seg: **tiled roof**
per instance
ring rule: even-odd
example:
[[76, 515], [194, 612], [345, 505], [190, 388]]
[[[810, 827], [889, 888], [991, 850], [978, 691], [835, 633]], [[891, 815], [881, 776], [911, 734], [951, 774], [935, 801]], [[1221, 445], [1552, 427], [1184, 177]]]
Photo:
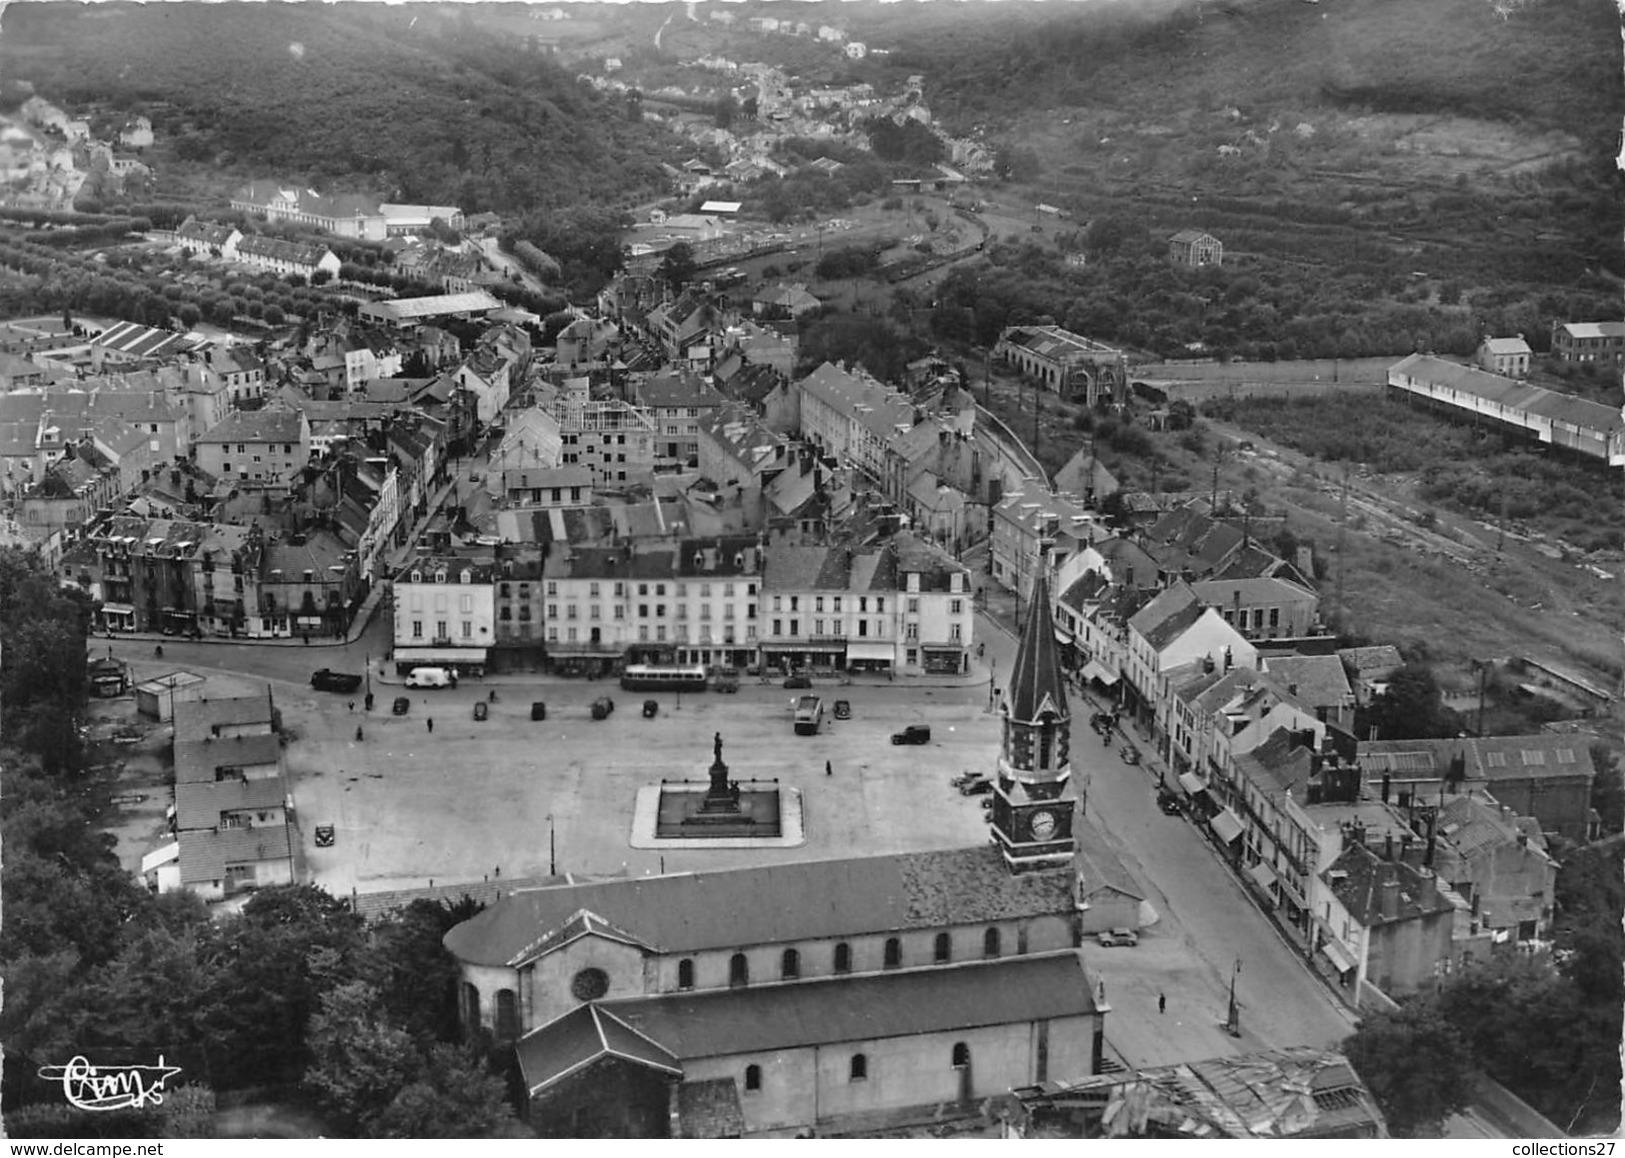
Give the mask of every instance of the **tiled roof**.
[[1140, 634], [1158, 652], [1178, 638], [1208, 611], [1187, 584], [1179, 583], [1160, 593], [1134, 615], [1129, 622], [1130, 629]]
[[1453, 912], [1453, 905], [1439, 891], [1431, 877], [1423, 877], [1419, 871], [1402, 862], [1385, 860], [1364, 846], [1356, 844], [1347, 847], [1341, 856], [1322, 874], [1322, 878], [1354, 919], [1367, 928]]
[[733, 1077], [684, 1081], [677, 1086], [676, 1136], [688, 1139], [737, 1138], [743, 1135], [745, 1125], [737, 1083]]
[[1369, 774], [1379, 775], [1386, 770], [1397, 775], [1429, 779], [1444, 776], [1456, 756], [1462, 757], [1466, 778], [1493, 783], [1498, 780], [1555, 779], [1576, 777], [1591, 781], [1596, 771], [1584, 735], [1540, 733], [1521, 736], [1499, 736], [1362, 742], [1359, 749], [1361, 763]]
[[299, 243], [277, 238], [254, 235], [241, 238], [236, 247], [239, 255], [249, 255], [301, 265], [315, 266], [331, 253], [327, 247], [315, 244]]
[[1386, 675], [1403, 665], [1403, 659], [1396, 646], [1391, 645], [1376, 645], [1370, 646], [1340, 649], [1337, 653], [1340, 660], [1359, 677], [1370, 678], [1374, 675]]
[[1093, 987], [1076, 951], [1020, 956], [934, 968], [864, 975], [602, 1002], [604, 1009], [683, 1060], [802, 1048], [846, 1042], [916, 1036], [1094, 1014]]
[[211, 736], [213, 728], [263, 723], [266, 733], [270, 734], [271, 702], [268, 695], [214, 699], [175, 703], [174, 708], [174, 737], [179, 742], [200, 741]]
[[175, 789], [178, 828], [183, 830], [210, 829], [220, 826], [222, 812], [245, 809], [279, 807], [284, 803], [285, 786], [281, 777], [254, 780], [190, 781], [178, 780]]
[[217, 769], [256, 766], [277, 763], [281, 757], [281, 738], [273, 734], [253, 734], [177, 742], [174, 746], [176, 782], [215, 782]]
[[1038, 720], [1042, 714], [1051, 713], [1064, 720], [1069, 717], [1065, 686], [1056, 643], [1047, 576], [1040, 574], [1035, 583], [1022, 636], [1015, 656], [1004, 702], [1004, 712], [1009, 719], [1026, 722]]
[[600, 882], [539, 890], [508, 896], [446, 934], [446, 948], [468, 963], [512, 965], [535, 939], [585, 908], [665, 953], [938, 927], [1071, 911], [1068, 873], [1009, 874], [995, 848], [984, 846], [968, 849], [793, 863]]
[[1527, 342], [1521, 337], [1513, 338], [1485, 338], [1483, 345], [1492, 354], [1510, 355], [1531, 354], [1531, 349]]
[[197, 439], [197, 443], [300, 443], [302, 426], [300, 413], [277, 410], [233, 411]]
[[179, 833], [181, 879], [183, 883], [224, 880], [227, 865], [290, 859], [291, 854], [288, 830], [284, 824], [257, 828], [226, 829], [218, 831], [183, 831]]
[[581, 1006], [526, 1034], [515, 1048], [526, 1090], [533, 1096], [604, 1057], [613, 1056], [678, 1076], [682, 1073], [677, 1059], [666, 1049], [629, 1025], [612, 1011], [595, 1004]]
[[1296, 743], [1288, 729], [1277, 728], [1263, 743], [1235, 758], [1238, 779], [1248, 779], [1263, 789], [1297, 795], [1310, 778], [1313, 769], [1311, 749]]
[[1262, 665], [1273, 683], [1285, 688], [1295, 688], [1294, 696], [1315, 708], [1342, 706], [1352, 701], [1352, 691], [1341, 662], [1334, 656], [1284, 656], [1265, 653], [1260, 657]]

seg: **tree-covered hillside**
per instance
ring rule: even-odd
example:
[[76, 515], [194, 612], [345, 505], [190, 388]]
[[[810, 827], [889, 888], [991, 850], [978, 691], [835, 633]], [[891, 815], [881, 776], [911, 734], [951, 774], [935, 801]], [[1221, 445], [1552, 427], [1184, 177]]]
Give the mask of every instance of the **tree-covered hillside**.
[[624, 101], [601, 98], [519, 38], [492, 36], [467, 19], [440, 15], [420, 5], [212, 4], [8, 5], [0, 29], [0, 66], [13, 104], [21, 94], [11, 82], [28, 81], [47, 99], [77, 107], [99, 102], [121, 113], [143, 112], [152, 117], [162, 151], [233, 174], [305, 181], [320, 187], [366, 189], [395, 199], [503, 211], [621, 201], [655, 189], [670, 137], [628, 117]]

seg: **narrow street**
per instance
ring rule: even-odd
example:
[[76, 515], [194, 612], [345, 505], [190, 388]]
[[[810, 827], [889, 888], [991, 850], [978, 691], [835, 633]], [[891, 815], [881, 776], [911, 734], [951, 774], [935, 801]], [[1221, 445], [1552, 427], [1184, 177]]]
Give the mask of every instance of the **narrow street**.
[[[1130, 767], [1117, 754], [1124, 740], [1119, 734], [1106, 741], [1086, 725], [1094, 703], [1074, 693], [1071, 698], [1073, 775], [1080, 787], [1088, 782], [1086, 816], [1131, 873], [1163, 920], [1143, 931], [1140, 945], [1129, 949], [1085, 950], [1090, 968], [1104, 981], [1111, 1006], [1107, 1040], [1127, 1064], [1148, 1065], [1293, 1045], [1334, 1046], [1353, 1032], [1354, 1021], [1257, 908], [1190, 820], [1163, 814], [1155, 803], [1155, 772], [1148, 763]], [[985, 641], [997, 684], [1010, 669], [1017, 643], [1010, 631], [984, 612], [978, 616], [977, 639]], [[1232, 1039], [1223, 1029], [1233, 972], [1241, 1035]], [[1010, 616], [1012, 596], [989, 590], [995, 609]], [[1167, 996], [1167, 1013], [1158, 1014], [1158, 994]]]

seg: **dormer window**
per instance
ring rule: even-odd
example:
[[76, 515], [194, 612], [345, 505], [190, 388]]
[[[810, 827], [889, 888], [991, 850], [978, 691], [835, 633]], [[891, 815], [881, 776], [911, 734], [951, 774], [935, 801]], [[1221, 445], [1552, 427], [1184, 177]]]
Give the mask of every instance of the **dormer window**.
[[422, 573], [417, 570], [411, 571], [410, 580], [413, 584], [418, 584], [422, 582]]
[[460, 574], [460, 584], [467, 585], [472, 582], [472, 571], [465, 569]]
[[434, 575], [434, 581], [438, 584], [444, 584], [447, 579], [447, 572], [442, 569], [436, 571]]

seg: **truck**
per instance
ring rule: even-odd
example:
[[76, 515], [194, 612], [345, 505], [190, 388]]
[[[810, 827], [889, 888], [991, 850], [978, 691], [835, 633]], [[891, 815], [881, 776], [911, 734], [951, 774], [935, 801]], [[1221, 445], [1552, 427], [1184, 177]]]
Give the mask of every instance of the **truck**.
[[820, 697], [812, 695], [798, 697], [794, 704], [794, 730], [797, 735], [815, 735], [819, 730], [823, 716], [823, 707]]
[[315, 690], [343, 693], [352, 693], [359, 689], [363, 682], [363, 677], [357, 674], [336, 672], [324, 668], [313, 673], [310, 683]]

